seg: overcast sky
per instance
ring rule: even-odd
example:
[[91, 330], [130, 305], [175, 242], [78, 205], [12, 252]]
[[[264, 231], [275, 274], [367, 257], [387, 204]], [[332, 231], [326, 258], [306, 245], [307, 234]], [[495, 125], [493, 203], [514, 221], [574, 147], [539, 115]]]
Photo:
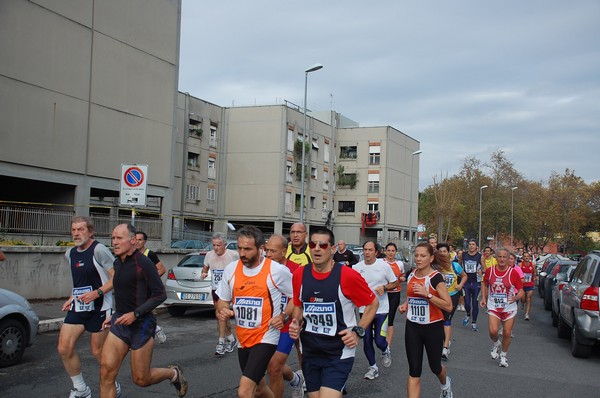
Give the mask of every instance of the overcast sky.
[[304, 70], [316, 63], [324, 64], [324, 69], [309, 74], [308, 108], [317, 111], [333, 109], [363, 126], [389, 125], [418, 140], [421, 146], [420, 189], [432, 184], [434, 175], [456, 175], [466, 156], [474, 156], [485, 162], [491, 153], [501, 148], [526, 179], [546, 181], [553, 170], [561, 174], [568, 167], [590, 184], [600, 177], [600, 0], [421, 1], [383, 0], [277, 1], [273, 0], [213, 1], [183, 0], [179, 90], [221, 106], [276, 104], [287, 100], [302, 106], [304, 91]]

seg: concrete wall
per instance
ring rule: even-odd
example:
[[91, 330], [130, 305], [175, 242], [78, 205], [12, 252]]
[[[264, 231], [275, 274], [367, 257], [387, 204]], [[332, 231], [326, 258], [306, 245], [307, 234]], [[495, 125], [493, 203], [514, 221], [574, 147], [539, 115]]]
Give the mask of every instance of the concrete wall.
[[[28, 299], [52, 299], [69, 297], [72, 286], [72, 281], [69, 267], [64, 256], [66, 248], [62, 247], [21, 247], [0, 247], [7, 257], [5, 261], [0, 262], [0, 287], [17, 293]], [[164, 252], [156, 251], [168, 270], [175, 266], [188, 251], [165, 250]], [[163, 280], [167, 279], [165, 273]]]

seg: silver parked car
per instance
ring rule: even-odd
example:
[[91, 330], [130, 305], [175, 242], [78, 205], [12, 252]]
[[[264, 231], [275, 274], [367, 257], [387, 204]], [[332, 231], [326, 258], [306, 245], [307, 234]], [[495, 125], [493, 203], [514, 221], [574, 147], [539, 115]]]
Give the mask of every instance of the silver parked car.
[[197, 307], [213, 308], [213, 301], [211, 291], [212, 273], [209, 271], [207, 278], [203, 280], [201, 277], [206, 251], [187, 254], [175, 267], [168, 271], [167, 278], [165, 286], [167, 294], [167, 298], [164, 303], [167, 307], [168, 312], [174, 316], [182, 316], [188, 308]]
[[0, 367], [5, 367], [15, 365], [21, 360], [26, 348], [32, 344], [37, 334], [39, 319], [28, 301], [23, 297], [16, 293], [4, 289], [0, 289]]

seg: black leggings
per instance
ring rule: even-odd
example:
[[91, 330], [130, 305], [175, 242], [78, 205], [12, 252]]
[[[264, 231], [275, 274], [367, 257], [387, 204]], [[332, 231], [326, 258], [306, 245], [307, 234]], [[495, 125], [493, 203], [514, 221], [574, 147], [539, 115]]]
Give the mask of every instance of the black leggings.
[[400, 303], [401, 297], [401, 292], [388, 292], [389, 309], [388, 320], [388, 327], [394, 325], [394, 320]]
[[422, 372], [423, 352], [424, 347], [426, 351], [431, 372], [438, 376], [442, 370], [441, 357], [445, 335], [442, 320], [431, 324], [423, 325], [412, 322], [407, 320], [405, 330], [405, 346], [407, 357], [409, 364], [409, 373], [411, 377], [420, 377]]

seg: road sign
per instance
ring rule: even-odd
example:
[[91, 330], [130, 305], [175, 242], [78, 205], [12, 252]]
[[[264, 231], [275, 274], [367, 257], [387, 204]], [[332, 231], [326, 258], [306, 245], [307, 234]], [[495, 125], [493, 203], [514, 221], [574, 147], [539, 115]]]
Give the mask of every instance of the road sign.
[[148, 165], [122, 164], [121, 167], [121, 172], [120, 205], [137, 207], [146, 206], [146, 190], [148, 174], [147, 175]]

